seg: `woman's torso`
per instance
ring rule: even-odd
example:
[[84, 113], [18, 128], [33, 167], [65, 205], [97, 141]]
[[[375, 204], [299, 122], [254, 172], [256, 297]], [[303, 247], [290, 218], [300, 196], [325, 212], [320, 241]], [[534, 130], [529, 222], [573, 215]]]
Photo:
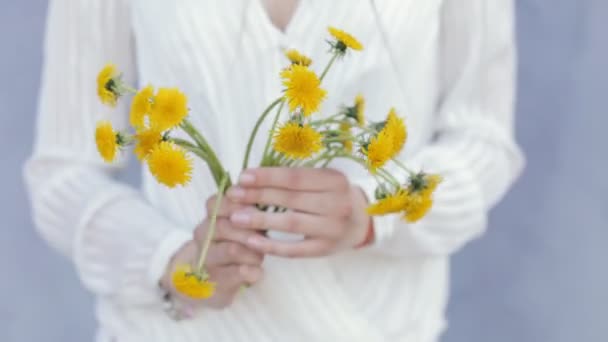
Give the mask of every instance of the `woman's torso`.
[[[285, 48], [294, 48], [312, 57], [314, 70], [320, 71], [328, 61], [327, 26], [332, 25], [350, 32], [365, 45], [364, 52], [351, 52], [332, 69], [323, 84], [329, 95], [318, 115], [329, 115], [342, 104], [350, 103], [356, 94], [361, 93], [366, 97], [366, 116], [373, 121], [380, 121], [393, 105], [405, 117], [409, 131], [406, 154], [413, 153], [428, 141], [433, 132], [432, 122], [438, 96], [436, 63], [441, 0], [416, 1], [412, 0], [337, 0], [333, 1], [301, 0], [284, 32], [276, 28], [268, 18], [261, 0], [184, 0], [176, 2], [156, 0], [132, 0], [132, 19], [140, 83], [158, 86], [178, 86], [188, 95], [192, 122], [201, 129], [234, 177], [238, 173], [249, 133], [261, 111], [281, 93], [280, 70], [288, 64], [282, 52]], [[403, 260], [377, 256], [371, 252], [355, 252], [323, 259], [291, 260], [268, 258], [265, 262], [265, 280], [241, 294], [230, 308], [223, 311], [204, 311], [192, 321], [174, 323], [158, 308], [130, 308], [101, 298], [99, 313], [103, 334], [127, 341], [198, 341], [203, 340], [226, 341], [370, 341], [397, 340], [421, 342], [432, 339], [441, 330], [446, 284], [447, 264], [445, 259]], [[144, 193], [152, 204], [168, 216], [185, 226], [192, 227], [203, 217], [203, 200], [215, 190], [205, 166], [198, 163], [191, 183], [187, 188], [169, 189], [157, 184], [144, 170]], [[251, 165], [256, 165], [265, 141], [262, 134], [254, 146]], [[355, 177], [365, 175], [351, 164], [335, 165]], [[373, 2], [379, 14], [374, 16]], [[266, 125], [260, 132], [269, 131]]]

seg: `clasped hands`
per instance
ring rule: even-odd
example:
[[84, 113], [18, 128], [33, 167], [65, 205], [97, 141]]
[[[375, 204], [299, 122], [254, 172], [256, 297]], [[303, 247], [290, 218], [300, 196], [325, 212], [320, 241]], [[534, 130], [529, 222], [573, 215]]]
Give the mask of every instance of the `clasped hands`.
[[[366, 238], [371, 221], [365, 210], [368, 202], [361, 189], [350, 184], [344, 173], [331, 169], [301, 168], [259, 168], [244, 171], [240, 176], [237, 183], [228, 190], [220, 205], [214, 241], [209, 250], [206, 267], [212, 281], [216, 283], [216, 292], [214, 296], [206, 300], [204, 305], [215, 308], [224, 308], [232, 302], [242, 285], [255, 283], [262, 278], [264, 254], [290, 258], [322, 257], [357, 246]], [[194, 306], [201, 305], [196, 301], [183, 297], [174, 291], [170, 282], [170, 275], [177, 264], [192, 263], [207, 232], [209, 219], [205, 219], [195, 230], [192, 241], [185, 244], [173, 257], [160, 283], [174, 295]], [[304, 235], [303, 241], [281, 241], [268, 238], [262, 233], [267, 230], [273, 230]], [[284, 212], [266, 212], [256, 209], [255, 204], [272, 205], [290, 209]], [[208, 218], [216, 204], [216, 195], [207, 199], [206, 208]]]

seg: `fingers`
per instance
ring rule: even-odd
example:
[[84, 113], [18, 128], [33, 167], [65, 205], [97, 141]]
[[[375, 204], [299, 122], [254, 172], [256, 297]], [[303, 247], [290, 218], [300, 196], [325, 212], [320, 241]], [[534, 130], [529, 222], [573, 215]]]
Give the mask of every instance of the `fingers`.
[[242, 244], [230, 242], [220, 242], [214, 244], [209, 250], [206, 263], [209, 267], [218, 266], [222, 266], [234, 264], [238, 264], [254, 266], [259, 266], [263, 261], [263, 254], [246, 247]]
[[261, 267], [248, 265], [230, 265], [226, 266], [209, 268], [210, 281], [214, 282], [219, 285], [218, 291], [228, 292], [245, 284], [252, 284], [257, 282], [263, 277], [263, 271]]
[[[264, 212], [250, 208], [242, 211], [239, 211], [231, 215], [230, 220], [235, 227], [250, 230], [255, 230], [268, 229], [291, 233], [302, 234], [308, 237], [317, 238], [336, 238], [342, 233], [341, 228], [344, 224], [341, 219], [335, 219], [331, 217], [321, 216], [292, 211], [277, 213]], [[256, 237], [250, 237], [248, 241]]]
[[[237, 203], [225, 198], [220, 205], [218, 209], [218, 217], [226, 217], [233, 211], [241, 209], [244, 205]], [[208, 218], [209, 217], [215, 208], [217, 197], [217, 195], [213, 195], [207, 199], [205, 206]]]
[[325, 256], [330, 255], [336, 246], [331, 240], [317, 239], [307, 239], [300, 242], [290, 242], [274, 240], [263, 236], [259, 236], [249, 241], [248, 246], [262, 253], [289, 258], [305, 258]]
[[336, 170], [325, 168], [261, 168], [249, 169], [243, 172], [239, 178], [239, 184], [243, 187], [267, 187], [289, 189], [303, 191], [327, 191], [333, 189], [337, 189], [348, 188], [349, 183], [346, 177], [340, 172]]
[[[214, 241], [231, 241], [245, 244], [248, 239], [255, 235], [260, 234], [252, 230], [236, 229], [228, 218], [218, 218], [216, 222], [216, 229], [214, 237]], [[193, 235], [193, 239], [197, 241], [200, 245], [206, 237], [209, 221], [210, 220], [205, 220], [195, 228]]]
[[231, 201], [243, 205], [251, 205], [258, 204], [273, 205], [303, 212], [339, 216], [346, 216], [350, 215], [350, 202], [346, 200], [348, 195], [347, 191], [343, 192], [321, 192], [299, 191], [277, 188], [246, 188], [237, 186], [228, 190], [227, 196]]

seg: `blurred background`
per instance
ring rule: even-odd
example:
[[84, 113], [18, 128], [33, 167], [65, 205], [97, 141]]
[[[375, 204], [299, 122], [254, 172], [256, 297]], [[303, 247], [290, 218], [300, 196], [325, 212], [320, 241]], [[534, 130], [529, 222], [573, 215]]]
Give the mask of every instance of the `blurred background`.
[[[484, 237], [470, 244], [453, 258], [452, 295], [448, 315], [451, 324], [442, 342], [490, 341], [495, 342], [608, 342], [608, 159], [608, 111], [606, 107], [608, 75], [608, 0], [517, 0], [518, 41], [520, 58], [517, 115], [518, 140], [527, 154], [528, 164], [524, 174], [511, 193], [492, 213], [490, 229]], [[41, 51], [47, 0], [0, 0], [0, 162], [1, 223], [0, 237], [0, 342], [38, 341], [91, 342], [95, 328], [92, 297], [83, 290], [69, 263], [50, 250], [36, 234], [31, 221], [20, 169], [31, 148], [41, 62]], [[137, 170], [131, 168], [120, 177], [137, 183]]]

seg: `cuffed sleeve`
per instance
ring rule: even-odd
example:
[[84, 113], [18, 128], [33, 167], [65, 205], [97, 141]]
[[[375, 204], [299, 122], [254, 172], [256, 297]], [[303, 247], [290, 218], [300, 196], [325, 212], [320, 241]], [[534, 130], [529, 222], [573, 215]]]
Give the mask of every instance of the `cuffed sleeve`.
[[[514, 140], [513, 119], [515, 52], [513, 37], [513, 4], [511, 0], [484, 1], [456, 0], [445, 2], [442, 9], [442, 21], [439, 59], [440, 67], [441, 101], [435, 123], [435, 139], [414, 155], [403, 160], [414, 169], [441, 174], [445, 179], [434, 195], [434, 206], [425, 218], [414, 224], [405, 223], [396, 215], [374, 218], [376, 243], [371, 248], [378, 252], [393, 255], [445, 255], [453, 252], [467, 242], [481, 234], [486, 228], [488, 211], [499, 201], [519, 174], [524, 162], [522, 155]], [[374, 186], [372, 181], [362, 181], [358, 183], [372, 198]]]
[[112, 164], [104, 164], [95, 147], [94, 134], [96, 121], [109, 119], [118, 130], [127, 126], [127, 112], [124, 105], [114, 109], [102, 106], [96, 96], [95, 81], [97, 72], [108, 62], [114, 62], [124, 73], [123, 78], [128, 82], [134, 81], [134, 68], [128, 3], [123, 0], [86, 1], [56, 0], [49, 3], [45, 55], [34, 151], [24, 170], [36, 226], [42, 236], [57, 250], [72, 259], [85, 286], [96, 294], [134, 303], [143, 304], [159, 301], [158, 282], [171, 256], [189, 237], [188, 229], [179, 226], [153, 209], [136, 190], [112, 180], [112, 172], [124, 166], [124, 157]]

